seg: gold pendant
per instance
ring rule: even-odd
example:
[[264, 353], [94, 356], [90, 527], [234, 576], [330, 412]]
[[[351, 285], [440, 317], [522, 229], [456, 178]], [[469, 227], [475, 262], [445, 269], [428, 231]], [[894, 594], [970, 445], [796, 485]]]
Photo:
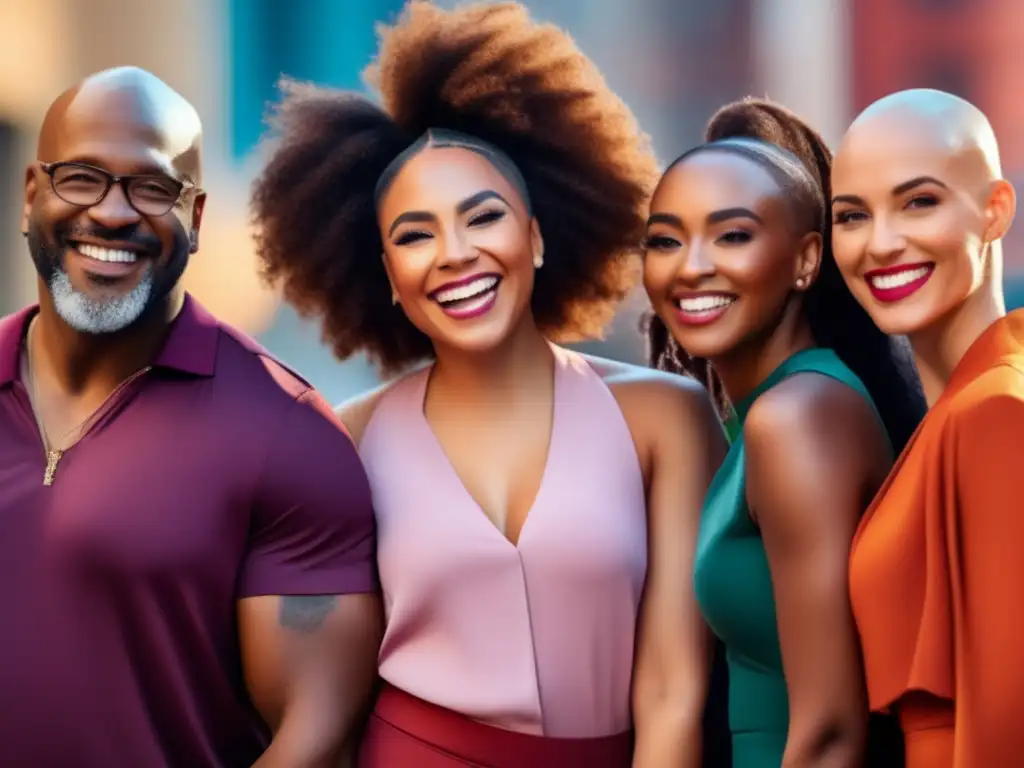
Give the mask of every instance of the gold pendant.
[[57, 468], [63, 454], [62, 450], [48, 450], [46, 457], [46, 468], [44, 473], [43, 486], [52, 486]]

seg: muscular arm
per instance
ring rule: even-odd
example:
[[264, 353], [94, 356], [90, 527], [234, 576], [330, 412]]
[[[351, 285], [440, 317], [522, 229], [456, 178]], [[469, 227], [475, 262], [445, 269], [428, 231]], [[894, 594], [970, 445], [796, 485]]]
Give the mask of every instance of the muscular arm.
[[636, 733], [634, 768], [695, 768], [701, 764], [702, 719], [710, 666], [710, 637], [696, 603], [693, 587], [693, 567], [700, 512], [709, 485], [727, 450], [723, 432], [706, 393], [691, 381], [667, 376], [654, 381], [637, 383], [632, 394], [638, 404], [630, 409], [635, 432], [645, 435], [650, 447], [648, 489], [649, 550], [648, 569], [638, 628], [633, 694], [633, 710]]
[[244, 673], [251, 699], [273, 732], [272, 744], [256, 764], [256, 768], [334, 768], [351, 765], [361, 724], [371, 699], [383, 622], [376, 581], [373, 516], [368, 482], [350, 438], [318, 396], [299, 403], [275, 441], [253, 513], [250, 552], [240, 580], [238, 623]]
[[763, 395], [753, 406], [744, 424], [748, 503], [759, 524], [771, 572], [784, 671], [789, 697], [789, 727], [783, 761], [785, 768], [852, 768], [862, 766], [866, 736], [867, 708], [857, 635], [848, 595], [848, 561], [851, 542], [861, 516], [884, 471], [889, 454], [884, 434], [865, 399], [840, 383], [811, 373], [790, 378]]
[[255, 597], [239, 601], [239, 631], [246, 679], [252, 699], [274, 733], [272, 744], [256, 764], [256, 768], [336, 768], [351, 765], [359, 723], [363, 718], [376, 676], [376, 660], [382, 629], [377, 597], [372, 594], [308, 595]]

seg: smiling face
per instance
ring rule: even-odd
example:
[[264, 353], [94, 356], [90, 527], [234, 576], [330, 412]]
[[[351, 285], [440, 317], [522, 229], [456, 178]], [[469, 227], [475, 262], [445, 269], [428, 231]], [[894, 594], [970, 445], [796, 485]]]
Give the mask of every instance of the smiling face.
[[990, 277], [988, 244], [1002, 235], [1007, 185], [992, 178], [978, 148], [955, 141], [924, 121], [894, 115], [873, 120], [851, 130], [836, 157], [833, 169], [833, 248], [837, 263], [851, 291], [885, 333], [910, 335], [934, 326], [966, 303]]
[[645, 243], [644, 284], [654, 309], [687, 353], [712, 360], [732, 353], [746, 343], [771, 333], [788, 307], [794, 291], [808, 287], [820, 257], [820, 236], [798, 232], [790, 202], [774, 177], [753, 159], [726, 151], [709, 149], [687, 158], [668, 171], [653, 196]]
[[410, 321], [439, 347], [480, 353], [501, 345], [526, 323], [532, 323], [530, 307], [534, 278], [534, 260], [541, 246], [538, 229], [513, 185], [480, 153], [464, 148], [426, 148], [403, 165], [379, 203], [378, 216], [384, 248], [384, 262], [394, 293]]
[[[144, 109], [137, 94], [97, 86], [82, 90], [45, 125], [40, 144], [40, 162], [31, 165], [26, 175], [23, 223], [33, 261], [59, 316], [76, 331], [94, 334], [112, 333], [127, 328], [164, 302], [177, 285], [194, 250], [204, 202], [202, 194], [188, 188], [178, 195], [183, 182], [198, 175], [193, 126], [162, 125], [152, 110]], [[140, 176], [127, 184], [131, 195], [117, 182], [95, 203], [106, 182], [106, 174]]]

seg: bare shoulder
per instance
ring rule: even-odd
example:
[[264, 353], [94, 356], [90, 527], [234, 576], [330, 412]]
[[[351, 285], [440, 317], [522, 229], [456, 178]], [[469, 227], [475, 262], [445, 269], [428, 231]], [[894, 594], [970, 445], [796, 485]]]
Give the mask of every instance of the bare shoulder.
[[745, 418], [743, 432], [749, 466], [762, 466], [767, 472], [800, 466], [802, 472], [814, 471], [813, 466], [837, 472], [846, 467], [860, 474], [886, 453], [885, 435], [870, 404], [863, 395], [840, 381], [822, 374], [808, 372], [796, 374], [784, 380], [757, 398]]
[[619, 405], [627, 422], [634, 434], [657, 440], [667, 433], [684, 437], [705, 437], [709, 431], [720, 432], [721, 426], [710, 397], [704, 387], [698, 382], [690, 378], [640, 366], [591, 356], [584, 356], [587, 361], [606, 383]]
[[705, 405], [710, 405], [710, 399], [705, 388], [694, 379], [641, 366], [587, 355], [585, 359], [607, 384], [621, 404], [625, 401], [642, 401], [648, 398], [656, 398], [655, 405], [701, 411]]
[[355, 396], [335, 407], [334, 411], [336, 415], [344, 425], [357, 447], [361, 442], [363, 435], [373, 416], [377, 407], [385, 395], [406, 379], [419, 371], [415, 371]]

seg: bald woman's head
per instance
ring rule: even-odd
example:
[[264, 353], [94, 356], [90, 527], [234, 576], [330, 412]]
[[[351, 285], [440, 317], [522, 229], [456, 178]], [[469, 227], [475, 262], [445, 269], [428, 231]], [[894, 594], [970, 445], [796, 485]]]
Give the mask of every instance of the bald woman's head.
[[857, 117], [846, 133], [839, 151], [845, 160], [872, 153], [901, 151], [910, 147], [927, 148], [961, 162], [963, 170], [972, 172], [980, 179], [990, 181], [1002, 176], [997, 139], [987, 117], [974, 105], [957, 96], [933, 89], [912, 89], [889, 95], [872, 104]]
[[94, 74], [59, 96], [47, 111], [38, 139], [37, 160], [27, 171], [23, 223], [33, 260], [60, 317], [79, 332], [108, 333], [127, 327], [174, 296], [190, 254], [196, 250], [205, 197], [200, 188], [201, 176], [202, 129], [199, 117], [190, 103], [157, 77], [136, 67], [123, 67]]
[[852, 291], [882, 329], [893, 334], [914, 334], [947, 316], [981, 291], [1001, 291], [1001, 254], [998, 244], [1012, 222], [1016, 203], [1013, 188], [1002, 178], [998, 144], [988, 119], [977, 107], [954, 95], [935, 90], [917, 89], [895, 93], [874, 103], [856, 118], [842, 141], [833, 164], [833, 242], [835, 257]]

